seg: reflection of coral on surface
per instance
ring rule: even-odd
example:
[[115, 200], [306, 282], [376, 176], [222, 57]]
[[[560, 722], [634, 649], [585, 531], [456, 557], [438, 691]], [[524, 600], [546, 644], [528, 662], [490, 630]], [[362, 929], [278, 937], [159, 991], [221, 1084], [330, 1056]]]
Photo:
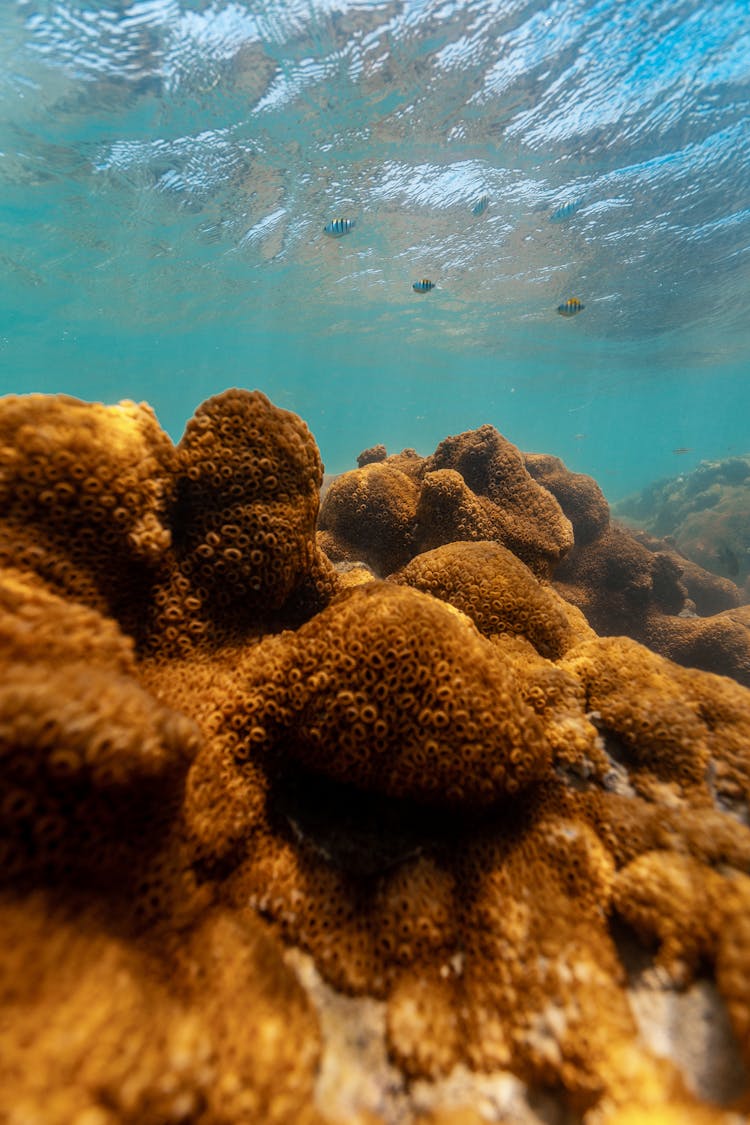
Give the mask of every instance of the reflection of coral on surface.
[[[3, 678], [0, 687], [0, 917], [9, 953], [0, 976], [0, 1114], [13, 1125], [32, 1120], [82, 1125], [468, 1121], [512, 1119], [527, 1125], [567, 1119], [597, 1125], [634, 1121], [731, 1122], [748, 1108], [750, 1049], [750, 691], [729, 680], [677, 666], [631, 639], [600, 636], [544, 579], [578, 532], [581, 552], [614, 541], [598, 489], [543, 458], [529, 464], [490, 427], [443, 443], [432, 459], [372, 449], [360, 469], [333, 484], [327, 543], [356, 557], [353, 525], [366, 534], [366, 562], [401, 566], [389, 581], [338, 578], [313, 538], [322, 466], [305, 425], [258, 394], [233, 391], [204, 403], [175, 449], [144, 407], [105, 408], [38, 396], [0, 403], [0, 454], [7, 490], [0, 585]], [[694, 990], [700, 974], [728, 1028], [720, 1049], [690, 1040], [693, 1051], [724, 1051], [728, 1078], [699, 1078], [664, 1025], [650, 1038], [632, 1009], [633, 947], [662, 974], [654, 990]], [[341, 1029], [343, 1000], [370, 1005], [370, 1023]], [[678, 575], [662, 563], [663, 615], [675, 612]], [[333, 1081], [339, 1048], [350, 1069]], [[362, 1061], [377, 1040], [381, 1063]], [[79, 452], [86, 476], [71, 475]]]

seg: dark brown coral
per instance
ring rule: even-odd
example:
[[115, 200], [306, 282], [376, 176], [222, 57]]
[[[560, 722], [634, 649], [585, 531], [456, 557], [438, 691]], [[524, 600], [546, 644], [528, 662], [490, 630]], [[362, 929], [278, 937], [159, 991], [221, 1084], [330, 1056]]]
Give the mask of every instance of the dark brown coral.
[[687, 591], [680, 558], [672, 551], [651, 551], [626, 529], [615, 524], [595, 540], [580, 548], [576, 547], [555, 572], [555, 586], [565, 597], [581, 609], [594, 629], [602, 635], [628, 635], [681, 664], [731, 676], [743, 684], [750, 685], [750, 631], [742, 621], [733, 618], [731, 611], [703, 618], [688, 609]]
[[550, 491], [534, 482], [518, 450], [491, 426], [485, 426], [444, 440], [430, 457], [420, 458], [411, 449], [392, 457], [370, 457], [367, 450], [361, 467], [334, 480], [323, 502], [319, 524], [323, 537], [321, 543], [333, 559], [362, 559], [383, 577], [400, 567], [416, 554], [453, 541], [494, 540], [509, 548], [537, 574], [546, 575], [573, 544], [571, 527]]
[[550, 455], [525, 453], [523, 457], [525, 467], [534, 479], [553, 494], [573, 526], [574, 537], [576, 545], [583, 545], [595, 539], [606, 530], [609, 524], [609, 506], [603, 493], [594, 479], [584, 474], [570, 472], [560, 459]]
[[0, 563], [34, 571], [60, 593], [118, 617], [129, 617], [128, 626], [134, 628], [155, 572], [170, 549], [171, 535], [165, 521], [176, 463], [174, 447], [148, 406], [127, 402], [112, 406], [85, 403], [67, 396], [28, 395], [3, 398], [0, 418]]

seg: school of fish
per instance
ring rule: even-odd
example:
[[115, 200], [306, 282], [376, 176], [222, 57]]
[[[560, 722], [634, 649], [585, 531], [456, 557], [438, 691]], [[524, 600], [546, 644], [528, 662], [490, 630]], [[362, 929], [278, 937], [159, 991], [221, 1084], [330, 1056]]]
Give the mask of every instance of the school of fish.
[[[328, 221], [323, 228], [323, 232], [330, 237], [339, 238], [351, 232], [356, 224], [356, 220], [348, 217], [338, 217]], [[562, 222], [576, 213], [583, 201], [579, 198], [566, 201], [559, 205], [549, 216], [551, 222]], [[574, 317], [586, 307], [578, 297], [570, 297], [557, 307], [557, 311], [562, 317]], [[471, 214], [475, 217], [481, 217], [489, 209], [490, 199], [489, 194], [481, 194], [471, 208]], [[436, 283], [427, 277], [413, 282], [412, 287], [415, 292], [422, 294], [429, 292], [436, 287]]]

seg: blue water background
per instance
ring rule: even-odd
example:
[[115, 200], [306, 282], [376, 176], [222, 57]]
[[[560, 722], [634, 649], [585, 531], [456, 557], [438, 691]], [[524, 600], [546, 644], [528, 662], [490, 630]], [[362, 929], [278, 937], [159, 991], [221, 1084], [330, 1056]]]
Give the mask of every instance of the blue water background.
[[[57, 391], [105, 401], [148, 400], [175, 440], [200, 400], [230, 385], [258, 387], [309, 422], [330, 472], [351, 467], [359, 450], [378, 442], [428, 453], [445, 436], [489, 421], [523, 449], [556, 453], [572, 468], [595, 475], [611, 499], [708, 459], [750, 451], [750, 14], [745, 0], [599, 0], [428, 2], [128, 0], [4, 0], [0, 5], [0, 392]], [[357, 219], [353, 233], [337, 240], [323, 235], [323, 224], [338, 215]], [[575, 319], [557, 316], [556, 306], [573, 295], [587, 306]], [[414, 294], [411, 282], [425, 276], [438, 284], [429, 295]], [[491, 205], [476, 218], [471, 209], [485, 192]]]

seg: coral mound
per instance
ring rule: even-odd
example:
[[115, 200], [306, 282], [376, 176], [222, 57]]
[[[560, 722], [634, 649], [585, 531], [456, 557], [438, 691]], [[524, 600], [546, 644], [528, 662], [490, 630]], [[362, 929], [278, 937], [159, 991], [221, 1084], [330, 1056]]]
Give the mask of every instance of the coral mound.
[[[750, 685], [750, 633], [743, 621], [727, 613], [700, 618], [689, 605], [681, 560], [673, 551], [652, 551], [624, 527], [613, 525], [598, 538], [573, 550], [555, 572], [555, 586], [563, 596], [581, 609], [594, 629], [601, 634], [631, 636], [658, 652], [683, 664], [731, 676], [743, 684]], [[696, 576], [694, 566], [689, 579], [694, 588], [699, 581], [704, 589], [715, 586], [708, 576]]]
[[0, 572], [0, 773], [0, 850], [3, 881], [13, 877], [49, 877], [53, 872], [56, 879], [107, 878], [154, 847], [180, 805], [187, 769], [200, 741], [199, 729], [187, 717], [164, 706], [139, 684], [132, 642], [97, 612], [52, 594], [38, 578], [9, 569]]
[[523, 637], [531, 643], [539, 654], [555, 659], [562, 655], [570, 645], [590, 632], [581, 616], [550, 587], [542, 586], [520, 560], [505, 548], [494, 542], [448, 544], [417, 556], [405, 567], [391, 577], [391, 581], [412, 586], [454, 606], [473, 620], [480, 632], [487, 636], [502, 634]]
[[180, 463], [175, 502], [176, 552], [181, 572], [209, 599], [215, 611], [237, 606], [239, 600], [255, 609], [279, 610], [315, 563], [314, 535], [323, 471], [319, 453], [306, 427], [297, 416], [274, 407], [264, 395], [231, 390], [204, 403], [189, 422], [177, 451]]
[[572, 527], [551, 492], [534, 481], [517, 449], [490, 425], [444, 440], [430, 457], [421, 458], [410, 449], [388, 458], [382, 446], [364, 452], [359, 459], [360, 467], [334, 480], [325, 497], [320, 516], [321, 544], [332, 559], [362, 559], [382, 577], [405, 565], [414, 555], [454, 541], [493, 540], [508, 548], [537, 574], [546, 575], [573, 544]]
[[0, 563], [32, 569], [63, 594], [112, 614], [126, 613], [170, 548], [171, 536], [165, 520], [176, 464], [175, 449], [148, 406], [125, 401], [116, 406], [84, 403], [66, 396], [29, 395], [4, 398], [0, 407]]
[[543, 778], [549, 770], [549, 756], [540, 721], [518, 693], [512, 667], [505, 667], [492, 647], [466, 619], [438, 601], [412, 589], [371, 582], [348, 592], [301, 629], [262, 644], [254, 653], [243, 688], [244, 729], [236, 729], [236, 753], [247, 753], [284, 755], [339, 782], [391, 796], [433, 803], [483, 805]]
[[186, 653], [206, 640], [225, 641], [230, 635], [246, 637], [275, 621], [298, 623], [326, 604], [340, 586], [329, 564], [315, 544], [315, 528], [323, 470], [318, 451], [306, 426], [297, 416], [273, 406], [263, 393], [232, 390], [210, 399], [197, 411], [176, 449], [147, 406], [125, 402], [111, 408], [62, 396], [13, 396], [0, 403], [0, 562], [41, 577], [52, 590], [116, 618], [143, 649]]
[[590, 476], [570, 472], [559, 458], [548, 455], [526, 453], [524, 457], [525, 467], [534, 479], [553, 494], [572, 524], [576, 544], [582, 545], [595, 539], [607, 529], [609, 522], [609, 506], [598, 484]]

